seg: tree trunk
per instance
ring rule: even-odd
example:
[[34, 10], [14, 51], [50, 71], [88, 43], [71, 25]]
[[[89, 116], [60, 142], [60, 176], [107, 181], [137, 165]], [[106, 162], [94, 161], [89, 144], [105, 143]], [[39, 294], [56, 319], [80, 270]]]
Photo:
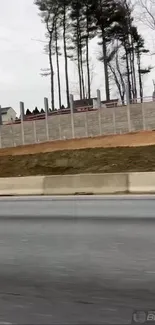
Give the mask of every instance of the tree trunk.
[[138, 70], [139, 84], [139, 91], [140, 95], [141, 103], [143, 102], [143, 88], [141, 74], [141, 64], [140, 55], [141, 54], [137, 53], [137, 60]]
[[128, 57], [128, 51], [126, 45], [124, 45], [125, 49], [126, 62], [127, 76], [128, 88], [129, 96], [129, 100], [131, 104], [131, 97], [132, 99], [131, 94], [131, 89], [130, 74], [129, 62]]
[[134, 96], [132, 96], [134, 100], [137, 100], [137, 94], [136, 81], [135, 70], [135, 66], [134, 49], [132, 35], [129, 35], [128, 38], [129, 53], [130, 65], [130, 73], [132, 88], [132, 95]]
[[134, 83], [133, 74], [132, 59], [131, 50], [129, 50], [128, 57], [129, 67], [130, 75], [131, 89], [132, 99], [134, 99]]
[[83, 68], [82, 55], [81, 56], [81, 74], [82, 88], [82, 98], [85, 99], [85, 89], [84, 76]]
[[125, 85], [123, 77], [121, 71], [120, 67], [119, 62], [118, 54], [116, 54], [116, 67], [119, 75], [122, 88], [122, 96], [121, 94], [122, 105], [125, 105], [125, 99], [124, 101], [125, 93]]
[[103, 46], [102, 44], [103, 50], [103, 56], [104, 66], [105, 80], [105, 84], [106, 96], [106, 100], [109, 101], [110, 99], [110, 94], [109, 79], [108, 67], [107, 56], [107, 50], [106, 41], [104, 35], [104, 31], [102, 31], [102, 40]]
[[81, 73], [81, 77], [82, 91], [82, 98], [85, 99], [85, 86], [84, 79], [83, 64], [83, 56], [82, 49], [81, 38], [81, 34], [80, 36], [80, 63]]
[[49, 56], [50, 72], [51, 72], [50, 75], [51, 92], [51, 107], [54, 112], [55, 107], [54, 100], [54, 74], [53, 67], [52, 52], [52, 33], [50, 34], [49, 49]]
[[80, 97], [81, 100], [82, 98], [82, 89], [81, 74], [81, 70], [80, 61], [80, 57], [79, 48], [77, 48], [78, 56], [78, 69], [79, 83]]
[[59, 103], [59, 109], [61, 109], [61, 90], [60, 75], [59, 60], [59, 50], [58, 45], [57, 30], [57, 24], [55, 24], [55, 41], [56, 51], [56, 55], [57, 71], [57, 75], [58, 87]]
[[124, 95], [123, 91], [121, 87], [121, 83], [119, 82], [119, 78], [118, 78], [115, 70], [110, 63], [108, 65], [113, 75], [115, 83], [118, 89], [119, 94], [122, 102], [122, 105], [124, 105]]
[[135, 65], [135, 57], [134, 48], [133, 39], [131, 36], [132, 50], [132, 71], [133, 75], [134, 89], [134, 97], [136, 100], [137, 102], [137, 89], [136, 80]]
[[80, 53], [81, 55], [80, 50], [80, 45], [79, 30], [79, 17], [77, 17], [77, 52], [78, 68], [79, 84], [80, 95], [80, 99], [82, 99], [82, 84], [81, 69], [81, 62]]
[[90, 80], [90, 74], [89, 59], [89, 28], [88, 15], [88, 11], [87, 14], [87, 19], [86, 17], [87, 21], [87, 29], [86, 44], [86, 56], [87, 72], [88, 88], [88, 99], [92, 98], [91, 97], [91, 93]]
[[70, 107], [69, 92], [69, 87], [68, 72], [68, 62], [67, 53], [66, 38], [66, 4], [64, 3], [63, 25], [63, 36], [64, 50], [65, 66], [65, 71], [66, 87], [66, 92], [67, 106]]

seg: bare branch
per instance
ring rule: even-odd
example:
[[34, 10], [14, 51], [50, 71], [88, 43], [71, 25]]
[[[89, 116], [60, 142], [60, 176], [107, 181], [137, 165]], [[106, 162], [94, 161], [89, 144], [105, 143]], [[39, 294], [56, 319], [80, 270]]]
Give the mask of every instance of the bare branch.
[[49, 68], [45, 68], [43, 69], [42, 67], [40, 75], [43, 77], [46, 77], [51, 75], [51, 72]]
[[142, 10], [142, 14], [140, 20], [147, 26], [153, 30], [155, 30], [155, 1], [153, 0], [139, 0], [139, 4]]

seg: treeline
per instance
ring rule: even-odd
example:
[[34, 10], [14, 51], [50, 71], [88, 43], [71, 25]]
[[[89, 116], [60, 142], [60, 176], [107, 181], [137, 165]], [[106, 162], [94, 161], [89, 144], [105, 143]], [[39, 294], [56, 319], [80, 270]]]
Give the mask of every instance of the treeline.
[[26, 110], [26, 114], [27, 116], [32, 115], [46, 114], [45, 113], [45, 112], [42, 108], [39, 112], [39, 110], [36, 106], [35, 108], [32, 112], [28, 109]]
[[[32, 110], [28, 109], [26, 110], [26, 114], [27, 116], [32, 115], [34, 115], [45, 114], [45, 110], [42, 108], [39, 112], [39, 110], [36, 106], [35, 109], [31, 111]], [[62, 105], [60, 109], [62, 110], [65, 109], [64, 105]], [[52, 112], [51, 108], [50, 110], [49, 108], [49, 113]]]
[[51, 93], [51, 106], [53, 111], [55, 108], [55, 100], [54, 96], [55, 78], [53, 63], [53, 57], [56, 56], [57, 77], [59, 104], [59, 108], [61, 107], [62, 97], [61, 84], [60, 55], [64, 55], [64, 64], [67, 106], [69, 107], [70, 82], [68, 73], [70, 61], [75, 61], [77, 64], [79, 93], [80, 99], [91, 98], [91, 82], [90, 59], [91, 55], [90, 50], [90, 41], [94, 38], [100, 47], [102, 55], [98, 59], [104, 64], [104, 73], [106, 100], [110, 101], [110, 84], [112, 78], [117, 88], [122, 104], [124, 104], [127, 90], [129, 102], [136, 101], [139, 96], [143, 102], [143, 76], [151, 71], [151, 66], [144, 67], [142, 63], [142, 56], [149, 52], [145, 47], [145, 43], [143, 38], [139, 33], [137, 27], [134, 23], [133, 14], [133, 8], [129, 0], [35, 0], [35, 3], [38, 7], [43, 22], [46, 28], [46, 34], [48, 45], [45, 49], [49, 58], [49, 70], [45, 71], [45, 75], [50, 75]]

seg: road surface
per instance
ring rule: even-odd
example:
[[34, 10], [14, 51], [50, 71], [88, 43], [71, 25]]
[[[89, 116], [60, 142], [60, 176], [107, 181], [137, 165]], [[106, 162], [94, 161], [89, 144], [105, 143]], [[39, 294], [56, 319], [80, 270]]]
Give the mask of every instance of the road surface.
[[56, 198], [52, 197], [28, 198], [0, 198], [0, 324], [127, 324], [131, 324], [133, 310], [139, 310], [155, 309], [155, 196], [143, 197], [108, 196], [106, 197], [79, 197]]

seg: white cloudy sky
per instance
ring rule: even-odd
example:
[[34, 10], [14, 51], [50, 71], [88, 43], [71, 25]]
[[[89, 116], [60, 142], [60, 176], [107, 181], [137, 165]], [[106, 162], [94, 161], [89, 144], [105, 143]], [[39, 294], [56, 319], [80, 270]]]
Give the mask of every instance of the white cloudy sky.
[[[40, 76], [40, 68], [48, 68], [48, 59], [43, 50], [43, 43], [31, 40], [35, 39], [45, 40], [44, 33], [45, 33], [44, 26], [41, 22], [37, 11], [37, 7], [33, 4], [33, 0], [0, 0], [0, 84], [0, 105], [5, 106], [12, 106], [19, 113], [19, 101], [25, 101], [25, 108], [33, 109], [36, 105], [39, 108], [43, 107], [43, 101], [44, 97], [50, 97], [49, 79]], [[94, 42], [91, 46], [92, 54], [92, 63], [94, 68], [93, 91], [93, 96], [95, 96], [96, 89], [100, 88], [102, 92], [102, 96], [104, 99], [104, 72], [102, 64], [96, 60], [97, 49]], [[75, 67], [72, 63], [70, 66], [70, 74], [69, 78], [71, 82], [71, 90], [76, 95], [76, 71]], [[145, 79], [145, 93], [148, 97], [152, 95], [152, 81], [154, 73], [153, 70], [150, 76]], [[154, 34], [143, 27], [142, 31], [146, 38], [148, 44], [152, 50], [155, 49], [154, 44], [152, 41]], [[63, 100], [65, 105], [64, 65], [63, 58], [61, 60], [61, 70], [63, 94], [64, 96]], [[146, 57], [146, 64], [150, 63], [155, 65], [155, 58]], [[56, 97], [56, 105], [58, 103]]]

